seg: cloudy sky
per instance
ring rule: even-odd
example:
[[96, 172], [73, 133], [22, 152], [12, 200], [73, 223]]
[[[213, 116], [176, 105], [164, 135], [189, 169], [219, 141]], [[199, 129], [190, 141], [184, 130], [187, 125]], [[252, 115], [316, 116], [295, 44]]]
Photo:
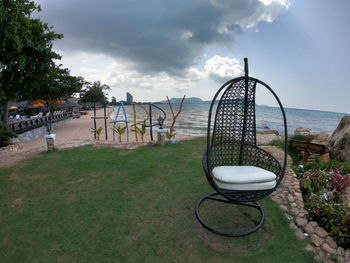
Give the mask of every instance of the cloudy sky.
[[[72, 74], [82, 76], [89, 81], [99, 80], [112, 88], [110, 94], [119, 100], [124, 99], [126, 91], [132, 92], [136, 101], [158, 101], [168, 97], [195, 96], [207, 100], [211, 99], [221, 84], [230, 79], [242, 75], [243, 57], [249, 57], [251, 74], [272, 86], [286, 107], [324, 110], [350, 113], [350, 92], [347, 78], [350, 74], [350, 29], [350, 1], [346, 0], [187, 0], [126, 0], [36, 0], [42, 7], [42, 11], [39, 15], [44, 21], [54, 26], [54, 31], [64, 34], [64, 38], [55, 42], [54, 49], [63, 56], [60, 63], [69, 68]], [[274, 105], [273, 98], [262, 92], [258, 100], [259, 104]]]

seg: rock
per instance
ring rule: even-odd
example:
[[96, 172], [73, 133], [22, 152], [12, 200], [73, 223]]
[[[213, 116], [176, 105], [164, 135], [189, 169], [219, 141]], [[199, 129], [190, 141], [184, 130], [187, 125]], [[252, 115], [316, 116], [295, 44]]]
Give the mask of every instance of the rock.
[[315, 230], [314, 227], [309, 223], [311, 222], [307, 223], [305, 227], [304, 228], [305, 231], [309, 234], [313, 234]]
[[292, 222], [289, 224], [289, 227], [295, 230], [298, 229], [296, 225]]
[[283, 137], [279, 136], [279, 135], [277, 131], [272, 130], [268, 130], [268, 131], [257, 132], [257, 145], [262, 145], [267, 144], [272, 141], [275, 140], [279, 140]]
[[350, 203], [350, 186], [348, 186], [344, 191], [342, 194], [342, 197], [345, 201], [346, 202]]
[[272, 200], [278, 203], [281, 203], [281, 198], [277, 196], [274, 196], [270, 198], [272, 199]]
[[315, 251], [314, 247], [309, 244], [305, 246], [305, 250], [314, 252]]
[[293, 196], [289, 194], [288, 197], [288, 201], [292, 203], [292, 202], [296, 201], [295, 200]]
[[335, 249], [330, 247], [327, 243], [323, 243], [321, 247], [323, 251], [324, 251], [331, 254], [335, 254], [337, 253]]
[[257, 135], [261, 134], [265, 134], [263, 135], [268, 134], [273, 134], [277, 136], [279, 136], [279, 132], [277, 130], [273, 130], [270, 129], [262, 131], [257, 131]]
[[298, 127], [300, 128], [296, 128], [295, 133], [297, 135], [312, 136], [316, 136], [320, 133], [310, 128], [304, 127]]
[[303, 227], [307, 224], [307, 220], [305, 218], [297, 217], [295, 221], [296, 225], [300, 226], [298, 227]]
[[327, 236], [329, 234], [321, 227], [317, 227], [315, 230], [315, 232], [318, 236], [322, 238]]
[[304, 204], [303, 201], [298, 201], [296, 202], [298, 206], [298, 207], [303, 209], [304, 208]]
[[340, 161], [346, 162], [350, 162], [350, 115], [347, 115], [342, 118], [338, 126], [333, 133], [331, 137], [330, 141], [328, 145], [330, 149], [330, 157], [333, 159]]
[[[303, 199], [302, 198], [302, 194], [298, 192], [297, 191], [294, 195], [297, 199], [302, 201]], [[298, 184], [299, 186], [299, 181]]]
[[326, 154], [320, 155], [320, 158], [323, 163], [324, 162], [328, 162], [330, 159], [330, 154], [328, 153], [324, 153]]
[[326, 240], [326, 242], [331, 248], [336, 249], [337, 247], [337, 246], [336, 242], [333, 240], [334, 239], [328, 236]]
[[310, 221], [309, 224], [310, 222], [311, 226], [316, 227], [318, 226], [318, 223], [315, 221]]
[[345, 257], [345, 262], [348, 262], [346, 263], [350, 262], [350, 255], [346, 253], [345, 254], [344, 259]]
[[298, 239], [302, 240], [305, 239], [305, 236], [302, 230], [298, 229], [295, 231], [295, 233]]
[[337, 250], [337, 254], [340, 255], [344, 255], [345, 252], [343, 248], [342, 247], [338, 247]]
[[317, 250], [318, 253], [317, 254], [315, 257], [316, 261], [323, 262], [327, 261], [326, 260], [325, 258], [326, 254], [323, 250]]
[[288, 211], [288, 210], [287, 206], [283, 205], [280, 205], [280, 208], [284, 211]]
[[293, 208], [292, 207], [291, 212], [294, 216], [298, 216], [299, 212], [299, 209], [295, 208]]
[[330, 141], [330, 136], [325, 132], [321, 132], [316, 135], [316, 138], [311, 141], [313, 143], [325, 145], [328, 145]]
[[[284, 155], [284, 151], [281, 149], [275, 146], [270, 146], [264, 145], [260, 147], [265, 150], [275, 157], [279, 162], [282, 166], [283, 165]], [[293, 162], [293, 161], [289, 155], [287, 155], [287, 166], [290, 166]]]
[[311, 240], [314, 245], [315, 243], [315, 246], [319, 247], [323, 243], [323, 239], [322, 239], [316, 235], [314, 234], [311, 235]]

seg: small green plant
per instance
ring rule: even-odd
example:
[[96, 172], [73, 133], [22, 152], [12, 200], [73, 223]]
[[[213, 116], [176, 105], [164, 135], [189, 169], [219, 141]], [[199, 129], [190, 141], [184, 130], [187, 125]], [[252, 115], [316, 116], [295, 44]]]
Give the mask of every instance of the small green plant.
[[334, 169], [332, 170], [339, 169], [340, 174], [349, 174], [350, 172], [350, 163], [337, 161], [335, 160], [329, 160], [328, 162], [324, 162], [316, 159], [316, 162], [312, 163], [305, 163], [304, 165], [304, 169], [307, 170], [327, 170]]
[[121, 139], [122, 135], [124, 134], [126, 130], [126, 126], [122, 127], [120, 126], [118, 126], [114, 128], [114, 130], [118, 135], [120, 144], [122, 142]]
[[1, 124], [0, 125], [0, 147], [10, 145], [8, 144], [12, 144], [11, 143], [10, 139], [12, 138], [17, 137], [16, 133], [7, 129], [6, 127]]
[[92, 133], [96, 134], [97, 140], [99, 140], [99, 137], [102, 132], [103, 128], [101, 127], [97, 127], [99, 128], [94, 129], [96, 128], [91, 128]]
[[147, 132], [146, 127], [146, 121], [144, 121], [141, 126], [141, 128], [137, 126], [134, 126], [134, 130], [133, 128], [132, 131], [137, 133], [139, 134], [141, 138], [141, 142], [143, 143], [144, 142], [144, 138]]
[[[305, 141], [307, 140], [307, 136], [300, 134], [297, 134], [290, 136], [289, 139], [294, 140]], [[313, 136], [314, 139], [316, 136]]]
[[174, 129], [170, 128], [166, 133], [166, 138], [170, 140], [171, 139], [174, 137], [175, 137], [176, 133], [175, 133]]
[[[302, 159], [303, 155], [302, 151], [301, 151], [288, 147], [288, 153], [291, 157], [293, 159], [293, 163], [296, 164], [300, 163], [301, 159]], [[266, 145], [275, 146], [283, 150], [284, 150], [284, 140], [282, 139], [276, 139], [278, 140], [273, 140]], [[289, 138], [294, 140], [295, 136], [293, 136]]]

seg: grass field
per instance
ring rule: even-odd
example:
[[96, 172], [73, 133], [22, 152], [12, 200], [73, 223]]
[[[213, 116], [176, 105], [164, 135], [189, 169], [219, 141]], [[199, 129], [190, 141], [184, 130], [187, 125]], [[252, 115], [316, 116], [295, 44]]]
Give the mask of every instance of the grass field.
[[[43, 154], [13, 167], [0, 169], [0, 262], [174, 262], [252, 262], [267, 263], [313, 262], [313, 254], [304, 250], [305, 241], [297, 240], [293, 232], [288, 226], [289, 222], [275, 203], [268, 199], [262, 202], [265, 209], [266, 219], [264, 226], [255, 233], [247, 237], [231, 238], [217, 236], [206, 230], [195, 220], [194, 211], [195, 202], [204, 194], [213, 191], [207, 182], [201, 167], [201, 157], [204, 150], [204, 139], [196, 139], [162, 147], [141, 147], [135, 150], [118, 149], [88, 146]], [[250, 226], [255, 220], [255, 210], [233, 208], [222, 205], [208, 203], [203, 206], [203, 216], [214, 225], [229, 230], [241, 230]]]

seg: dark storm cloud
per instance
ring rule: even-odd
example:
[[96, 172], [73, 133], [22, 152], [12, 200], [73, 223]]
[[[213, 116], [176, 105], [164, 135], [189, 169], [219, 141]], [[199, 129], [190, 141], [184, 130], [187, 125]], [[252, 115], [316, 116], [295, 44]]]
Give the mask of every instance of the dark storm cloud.
[[[50, 0], [36, 1], [41, 5], [43, 10], [39, 15], [43, 20], [54, 26], [56, 32], [63, 33], [65, 37], [56, 43], [56, 47], [66, 52], [84, 51], [102, 53], [110, 55], [117, 58], [121, 58], [130, 63], [140, 71], [149, 72], [158, 72], [163, 71], [173, 74], [179, 74], [184, 69], [192, 65], [195, 59], [202, 55], [204, 47], [213, 44], [231, 44], [233, 33], [241, 30], [245, 26], [256, 23], [268, 8], [258, 0], [179, 0], [175, 1], [155, 0], [146, 1], [126, 0]], [[274, 8], [278, 8], [282, 5], [276, 4]]]

